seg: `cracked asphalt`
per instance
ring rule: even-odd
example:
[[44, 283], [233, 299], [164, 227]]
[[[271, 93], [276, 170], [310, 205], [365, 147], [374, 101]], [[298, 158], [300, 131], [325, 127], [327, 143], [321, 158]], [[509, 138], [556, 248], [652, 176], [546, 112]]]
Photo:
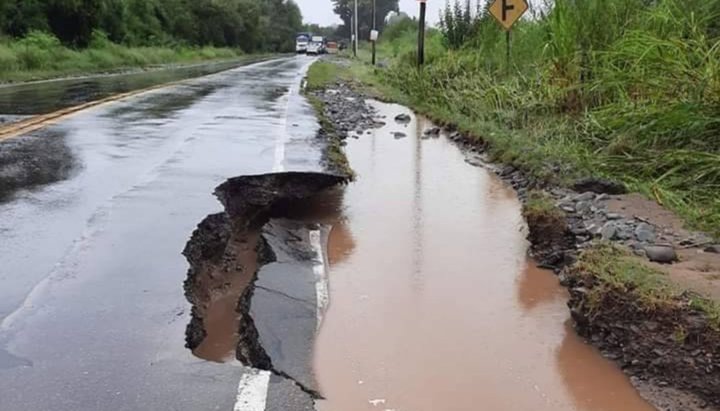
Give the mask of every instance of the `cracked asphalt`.
[[[204, 216], [223, 210], [211, 191], [229, 177], [286, 170], [319, 172], [321, 149], [315, 141], [318, 126], [311, 108], [296, 90], [311, 60], [304, 56], [279, 59], [229, 70], [84, 111], [40, 131], [0, 143], [0, 294], [0, 411], [255, 410], [258, 405], [238, 409], [238, 383], [250, 371], [237, 362], [221, 364], [200, 360], [183, 346], [190, 311], [181, 288], [188, 266], [180, 253], [196, 225]], [[308, 386], [315, 386], [309, 361], [317, 320], [313, 306], [316, 291], [312, 266], [286, 267], [282, 259], [260, 271], [257, 303], [253, 307], [261, 338], [279, 359], [277, 367]], [[263, 410], [313, 410], [313, 400], [291, 380], [271, 374]], [[12, 97], [8, 105], [0, 97], [0, 107], [9, 107], [38, 98], [40, 91], [25, 91]], [[292, 283], [282, 276], [285, 268], [305, 272]], [[38, 101], [35, 114], [56, 107], [56, 103]], [[292, 319], [288, 313], [304, 306]], [[289, 337], [298, 341], [290, 349]], [[77, 89], [63, 91], [74, 96]]]

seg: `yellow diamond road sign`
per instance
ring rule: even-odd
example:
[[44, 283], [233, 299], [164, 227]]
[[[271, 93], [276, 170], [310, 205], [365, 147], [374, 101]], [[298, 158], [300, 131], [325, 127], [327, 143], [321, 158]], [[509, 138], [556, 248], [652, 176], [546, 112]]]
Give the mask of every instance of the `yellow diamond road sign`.
[[516, 22], [528, 9], [528, 4], [526, 0], [494, 0], [490, 7], [490, 12], [500, 23], [506, 30], [510, 30], [511, 28]]

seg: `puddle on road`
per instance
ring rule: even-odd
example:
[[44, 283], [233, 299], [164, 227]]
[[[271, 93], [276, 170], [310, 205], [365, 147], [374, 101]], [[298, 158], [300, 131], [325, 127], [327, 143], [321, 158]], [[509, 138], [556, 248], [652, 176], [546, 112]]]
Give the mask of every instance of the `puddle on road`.
[[[429, 124], [419, 120], [404, 126], [390, 121], [387, 127], [349, 143], [347, 153], [359, 179], [345, 193], [344, 220], [331, 231], [329, 248], [331, 303], [316, 346], [315, 368], [325, 400], [318, 404], [319, 411], [362, 411], [369, 410], [422, 411], [532, 410], [563, 411], [649, 411], [654, 409], [642, 400], [619, 369], [582, 342], [570, 327], [565, 293], [552, 273], [537, 269], [526, 258], [526, 244], [520, 204], [512, 191], [490, 173], [465, 163], [463, 154], [445, 138], [424, 140], [418, 137]], [[377, 103], [379, 111], [391, 119], [405, 109]], [[404, 132], [410, 137], [396, 140], [392, 132]]]

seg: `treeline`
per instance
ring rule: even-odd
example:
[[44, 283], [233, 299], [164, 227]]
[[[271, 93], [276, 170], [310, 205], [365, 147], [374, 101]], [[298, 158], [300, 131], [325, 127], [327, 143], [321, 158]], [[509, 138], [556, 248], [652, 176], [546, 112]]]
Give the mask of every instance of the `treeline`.
[[0, 35], [21, 38], [32, 32], [42, 31], [53, 34], [66, 46], [81, 48], [88, 47], [95, 33], [102, 32], [114, 43], [132, 46], [206, 46], [239, 48], [246, 52], [268, 51], [273, 52], [293, 50], [294, 34], [302, 29], [302, 16], [298, 6], [293, 0], [0, 0]]
[[[339, 34], [349, 38], [350, 37], [352, 17], [354, 13], [354, 0], [332, 0], [334, 11], [341, 19], [343, 23], [338, 29]], [[359, 16], [358, 20], [359, 40], [369, 40], [370, 32], [373, 26], [373, 17], [372, 10], [373, 0], [358, 0], [358, 10]], [[386, 22], [386, 17], [391, 12], [399, 12], [398, 0], [374, 0], [375, 6], [375, 26], [379, 31], [383, 32]]]

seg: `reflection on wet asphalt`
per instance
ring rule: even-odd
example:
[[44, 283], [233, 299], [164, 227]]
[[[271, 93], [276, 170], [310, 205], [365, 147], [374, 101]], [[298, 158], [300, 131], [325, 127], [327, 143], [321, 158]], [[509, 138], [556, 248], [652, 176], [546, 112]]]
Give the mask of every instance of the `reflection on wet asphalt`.
[[[515, 194], [490, 172], [464, 163], [464, 156], [449, 140], [420, 138], [431, 124], [422, 119], [405, 126], [393, 122], [370, 135], [348, 142], [347, 153], [359, 180], [347, 187], [343, 218], [330, 235], [330, 306], [316, 346], [316, 369], [322, 393], [327, 399], [317, 406], [322, 411], [406, 410], [411, 411], [496, 411], [652, 411], [632, 387], [624, 374], [564, 326], [569, 317], [566, 293], [552, 273], [537, 269], [526, 258], [527, 246], [520, 206]], [[379, 113], [390, 119], [401, 113], [412, 114], [402, 107], [376, 103]], [[405, 132], [409, 138], [394, 139], [393, 132]]]
[[18, 139], [12, 139], [0, 145], [0, 202], [7, 201], [18, 190], [31, 188], [67, 179], [78, 166], [72, 151], [67, 145], [66, 132], [62, 127], [54, 127], [40, 131], [33, 135]]
[[0, 86], [0, 115], [24, 115], [43, 114], [118, 94], [179, 80], [207, 75], [236, 67], [242, 63], [235, 61], [193, 65], [189, 66], [123, 74], [37, 82]]
[[[242, 368], [236, 365], [214, 365], [193, 357], [184, 347], [184, 333], [189, 314], [181, 285], [188, 265], [180, 253], [196, 225], [204, 216], [221, 210], [211, 190], [231, 176], [268, 172], [274, 169], [319, 170], [320, 151], [313, 142], [318, 128], [311, 107], [297, 94], [297, 85], [311, 60], [298, 56], [227, 71], [90, 110], [66, 120], [49, 131], [32, 133], [31, 139], [54, 137], [58, 140], [48, 143], [53, 152], [37, 154], [47, 160], [70, 153], [76, 166], [68, 173], [49, 173], [58, 178], [41, 180], [42, 185], [25, 184], [0, 206], [0, 253], [3, 257], [0, 279], [0, 410], [20, 411], [55, 410], [169, 410], [232, 409]], [[35, 164], [20, 162], [20, 169]]]

